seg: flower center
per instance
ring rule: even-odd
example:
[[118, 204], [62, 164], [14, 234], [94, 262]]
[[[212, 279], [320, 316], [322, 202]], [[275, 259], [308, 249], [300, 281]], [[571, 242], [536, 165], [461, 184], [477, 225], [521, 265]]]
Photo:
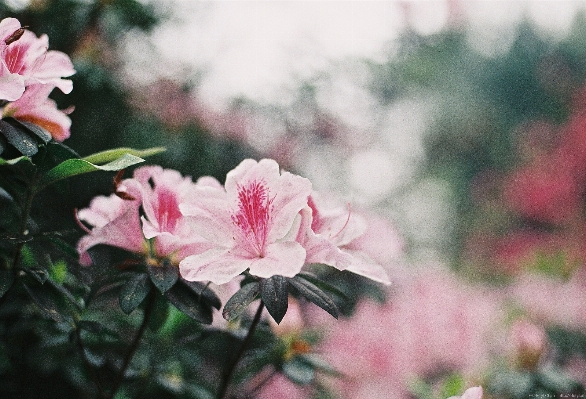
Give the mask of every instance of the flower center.
[[264, 181], [252, 180], [243, 185], [237, 185], [238, 195], [238, 211], [232, 215], [233, 222], [240, 228], [244, 240], [253, 252], [260, 257], [264, 257], [264, 249], [268, 233], [273, 199], [269, 197], [269, 191]]
[[158, 206], [156, 209], [156, 215], [160, 230], [163, 232], [173, 232], [178, 221], [182, 216], [181, 212], [180, 212], [176, 195], [165, 187], [159, 187], [157, 191], [158, 200], [157, 202]]

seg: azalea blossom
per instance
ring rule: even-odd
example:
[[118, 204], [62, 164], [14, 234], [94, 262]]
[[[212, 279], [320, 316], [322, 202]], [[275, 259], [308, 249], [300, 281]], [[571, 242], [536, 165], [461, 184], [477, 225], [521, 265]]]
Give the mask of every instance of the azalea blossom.
[[197, 232], [214, 244], [213, 248], [205, 252], [187, 257], [180, 264], [180, 272], [187, 281], [211, 281], [216, 284], [226, 283], [247, 269], [253, 275], [263, 278], [279, 275], [293, 277], [302, 269], [306, 259], [306, 252], [300, 243], [295, 240], [300, 220], [299, 212], [306, 207], [312, 184], [305, 178], [286, 172], [280, 173], [278, 164], [274, 160], [264, 159], [258, 162], [248, 158], [227, 174], [224, 188], [208, 183], [199, 185], [191, 201], [180, 205], [181, 212], [190, 218]]
[[[360, 244], [353, 248], [351, 244], [366, 233], [367, 225], [365, 219], [355, 212], [351, 211], [350, 207], [326, 206], [314, 191], [308, 201], [308, 207], [302, 211], [302, 222], [297, 239], [307, 251], [306, 263], [321, 263], [329, 265], [341, 270], [347, 270], [364, 276], [381, 283], [390, 284], [386, 270], [378, 264], [365, 252], [360, 250]], [[396, 234], [386, 237], [393, 247], [397, 247], [392, 241], [396, 238]]]
[[55, 50], [48, 51], [48, 38], [46, 34], [38, 37], [33, 33], [21, 27], [20, 22], [14, 18], [5, 18], [0, 23], [0, 99], [11, 101], [18, 100], [23, 94], [27, 86], [34, 84], [45, 84], [53, 87], [57, 87], [66, 94], [72, 91], [72, 81], [61, 78], [70, 76], [75, 73], [72, 62], [66, 54]]
[[[199, 253], [211, 248], [210, 244], [198, 235], [183, 218], [177, 205], [184, 200], [195, 186], [190, 178], [181, 176], [177, 171], [164, 169], [159, 166], [145, 166], [135, 170], [133, 178], [124, 180], [118, 184], [117, 192], [108, 197], [98, 196], [90, 203], [90, 207], [79, 211], [78, 218], [94, 227], [79, 241], [78, 248], [81, 263], [87, 265], [92, 263], [87, 253], [88, 249], [99, 244], [106, 244], [142, 254], [146, 257], [165, 258], [175, 265], [188, 254]], [[141, 217], [140, 210], [145, 214]]]
[[33, 123], [47, 130], [55, 141], [62, 142], [70, 136], [71, 120], [65, 112], [58, 109], [56, 103], [48, 97], [53, 89], [50, 85], [35, 84], [28, 87], [22, 96], [17, 100], [6, 105], [2, 112], [2, 117], [13, 117], [16, 119]]

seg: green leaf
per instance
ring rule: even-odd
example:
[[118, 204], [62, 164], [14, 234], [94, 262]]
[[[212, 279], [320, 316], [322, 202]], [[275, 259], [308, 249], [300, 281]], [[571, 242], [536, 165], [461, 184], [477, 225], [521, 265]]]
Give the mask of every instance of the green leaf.
[[310, 364], [304, 361], [300, 357], [295, 356], [289, 361], [283, 364], [282, 368], [283, 372], [289, 379], [297, 384], [302, 385], [308, 385], [314, 380], [315, 376], [315, 371], [314, 367]]
[[7, 160], [0, 158], [0, 165], [14, 165], [21, 161], [26, 160], [30, 162], [31, 162], [30, 158], [26, 156], [22, 156], [13, 159]]
[[38, 284], [30, 285], [26, 283], [22, 283], [25, 289], [31, 298], [37, 305], [45, 315], [59, 323], [71, 320], [67, 303], [61, 293], [56, 290], [52, 284], [46, 284], [42, 285]]
[[220, 298], [209, 288], [209, 284], [205, 284], [201, 282], [193, 281], [193, 282], [185, 280], [181, 278], [182, 283], [192, 290], [195, 293], [203, 300], [210, 305], [219, 310], [222, 305]]
[[38, 152], [38, 145], [35, 139], [27, 132], [21, 129], [16, 128], [4, 120], [0, 120], [0, 131], [4, 136], [9, 143], [13, 146], [22, 154], [26, 156], [30, 157], [34, 155]]
[[222, 314], [226, 320], [231, 321], [239, 317], [242, 313], [252, 302], [258, 298], [260, 291], [260, 282], [253, 282], [245, 285], [230, 298], [225, 305]]
[[100, 334], [103, 330], [104, 332], [104, 326], [100, 323], [96, 321], [86, 320], [81, 320], [77, 322], [77, 327], [84, 330], [95, 334]]
[[97, 171], [117, 171], [145, 161], [143, 159], [130, 154], [125, 154], [116, 160], [115, 160], [100, 166], [83, 159], [69, 159], [64, 161], [47, 172], [42, 178], [37, 191], [57, 181], [70, 177], [86, 173]]
[[305, 279], [319, 288], [323, 291], [337, 296], [345, 301], [350, 301], [350, 300], [346, 293], [341, 290], [337, 287], [319, 279], [316, 275], [307, 272], [303, 272], [296, 275], [295, 278], [299, 277]]
[[137, 308], [144, 300], [150, 291], [151, 287], [148, 276], [141, 273], [133, 276], [124, 284], [120, 292], [119, 300], [119, 304], [122, 310], [125, 314], [129, 314]]
[[305, 279], [294, 277], [287, 280], [299, 293], [299, 294], [324, 310], [337, 319], [339, 313], [337, 307], [331, 298], [318, 287]]
[[203, 301], [201, 296], [198, 295], [194, 292], [185, 284], [181, 280], [165, 293], [165, 297], [178, 309], [194, 320], [204, 324], [211, 324], [212, 320], [212, 313], [211, 306]]
[[4, 270], [0, 270], [0, 298], [6, 294], [6, 293], [10, 288], [14, 282], [15, 278], [14, 279], [14, 274], [12, 270], [2, 269]]
[[101, 164], [110, 162], [115, 160], [126, 154], [129, 154], [141, 158], [151, 156], [166, 151], [165, 147], [154, 147], [148, 149], [142, 150], [138, 150], [130, 148], [120, 148], [108, 150], [96, 153], [82, 158], [84, 160], [93, 164]]
[[153, 266], [149, 265], [147, 266], [147, 270], [151, 280], [156, 287], [164, 294], [166, 292], [176, 283], [179, 277], [179, 273], [178, 268], [170, 264], [165, 263], [162, 265]]
[[5, 118], [3, 119], [12, 125], [12, 126], [23, 129], [35, 135], [41, 139], [45, 144], [52, 140], [52, 136], [50, 132], [39, 126], [35, 124], [29, 122], [16, 119], [12, 118]]
[[261, 297], [269, 313], [278, 324], [280, 323], [286, 313], [288, 306], [288, 283], [286, 278], [278, 274], [267, 279], [262, 279], [260, 282], [260, 287]]

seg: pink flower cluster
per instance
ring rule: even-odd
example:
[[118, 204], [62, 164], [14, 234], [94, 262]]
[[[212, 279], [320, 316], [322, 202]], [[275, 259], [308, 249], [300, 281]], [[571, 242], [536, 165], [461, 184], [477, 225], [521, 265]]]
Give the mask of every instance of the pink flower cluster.
[[107, 197], [96, 197], [87, 209], [79, 211], [78, 218], [93, 227], [77, 246], [82, 264], [91, 264], [87, 249], [99, 244], [107, 244], [153, 257], [170, 259], [173, 264], [178, 264], [181, 275], [188, 281], [210, 281], [216, 284], [227, 283], [246, 270], [252, 275], [263, 278], [279, 275], [293, 277], [308, 263], [323, 263], [341, 270], [348, 270], [383, 283], [389, 283], [387, 272], [366, 253], [360, 250], [363, 245], [355, 241], [366, 232], [366, 224], [362, 218], [345, 207], [328, 208], [317, 201], [309, 180], [287, 172], [281, 172], [276, 161], [264, 159], [259, 162], [247, 159], [227, 174], [223, 187], [215, 178], [202, 177], [195, 183], [176, 172], [155, 166], [143, 167], [136, 170], [132, 179], [124, 179], [118, 186], [117, 193]]
[[2, 111], [2, 118], [11, 117], [36, 124], [49, 131], [55, 140], [62, 141], [69, 137], [71, 121], [64, 112], [58, 110], [54, 101], [47, 97], [55, 87], [67, 94], [72, 90], [72, 81], [64, 78], [75, 74], [72, 62], [66, 54], [55, 50], [48, 51], [48, 38], [45, 34], [39, 37], [24, 28], [16, 18], [5, 18], [0, 23], [0, 100], [7, 102]]
[[[507, 338], [502, 322], [505, 316], [501, 306], [502, 301], [499, 293], [480, 287], [463, 284], [453, 273], [441, 268], [429, 268], [413, 274], [403, 282], [385, 304], [362, 302], [351, 319], [333, 323], [328, 326], [329, 333], [319, 352], [345, 377], [333, 380], [332, 385], [341, 399], [408, 397], [410, 384], [417, 378], [457, 371], [470, 376], [486, 368], [494, 355], [504, 351], [495, 342], [505, 342]], [[477, 397], [470, 392], [462, 398]]]

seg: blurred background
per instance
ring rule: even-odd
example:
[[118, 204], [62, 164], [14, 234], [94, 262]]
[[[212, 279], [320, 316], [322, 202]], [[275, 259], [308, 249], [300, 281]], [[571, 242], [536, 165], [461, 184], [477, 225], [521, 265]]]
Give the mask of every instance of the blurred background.
[[[530, 395], [584, 393], [570, 381], [586, 382], [586, 290], [584, 275], [586, 252], [586, 3], [582, 1], [478, 1], [456, 0], [410, 1], [335, 1], [55, 0], [4, 0], [0, 7], [2, 17], [15, 16], [37, 34], [49, 34], [50, 47], [70, 54], [77, 70], [72, 95], [53, 94], [62, 108], [74, 105], [72, 133], [66, 144], [83, 155], [118, 146], [141, 148], [164, 146], [168, 151], [149, 160], [195, 178], [209, 174], [223, 181], [225, 174], [246, 157], [273, 157], [284, 168], [309, 178], [317, 191], [332, 193], [375, 218], [384, 227], [369, 241], [399, 287], [385, 309], [362, 307], [388, 321], [359, 337], [373, 347], [400, 337], [423, 348], [401, 359], [395, 357], [402, 350], [390, 345], [386, 367], [374, 360], [361, 371], [393, 382], [396, 396], [434, 397], [434, 383], [455, 374], [468, 383], [485, 383], [493, 396], [526, 398]], [[77, 194], [70, 206], [84, 208], [95, 194], [111, 192], [111, 177], [97, 177], [88, 185], [73, 182]], [[342, 368], [348, 365], [335, 350], [349, 340], [332, 326], [332, 362]], [[368, 386], [346, 388], [355, 398], [376, 398], [377, 378]], [[391, 379], [396, 370], [409, 369], [411, 385]], [[345, 329], [373, 319], [359, 314]], [[406, 325], [420, 311], [421, 325]], [[494, 331], [501, 320], [505, 333]], [[505, 341], [517, 349], [499, 348]], [[488, 330], [494, 340], [485, 343]], [[417, 369], [404, 366], [418, 361]]]

